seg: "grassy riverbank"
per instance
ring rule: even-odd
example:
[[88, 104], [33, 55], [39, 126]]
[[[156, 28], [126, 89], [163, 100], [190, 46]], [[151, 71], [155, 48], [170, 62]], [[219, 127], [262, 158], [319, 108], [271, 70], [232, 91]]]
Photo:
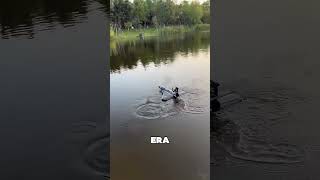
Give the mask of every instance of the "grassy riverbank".
[[200, 25], [190, 26], [169, 26], [158, 28], [148, 28], [132, 30], [126, 30], [116, 33], [112, 28], [110, 31], [110, 39], [114, 41], [120, 41], [133, 40], [138, 39], [140, 34], [143, 34], [144, 38], [148, 38], [167, 35], [172, 35], [176, 34], [189, 32], [194, 31], [209, 31], [210, 29], [210, 25], [208, 24], [198, 24]]

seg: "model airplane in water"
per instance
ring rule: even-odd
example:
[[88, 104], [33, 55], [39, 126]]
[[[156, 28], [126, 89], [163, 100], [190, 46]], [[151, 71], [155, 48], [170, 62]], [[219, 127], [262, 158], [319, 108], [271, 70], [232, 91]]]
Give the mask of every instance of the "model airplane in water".
[[162, 95], [161, 100], [163, 101], [167, 101], [171, 99], [177, 99], [179, 96], [179, 89], [177, 86], [174, 90], [172, 87], [172, 90], [168, 89], [164, 88], [166, 87], [160, 86], [159, 85], [160, 92]]

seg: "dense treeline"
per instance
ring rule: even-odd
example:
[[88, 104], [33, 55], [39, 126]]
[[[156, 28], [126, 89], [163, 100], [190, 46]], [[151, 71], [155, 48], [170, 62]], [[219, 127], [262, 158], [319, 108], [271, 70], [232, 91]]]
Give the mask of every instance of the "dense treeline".
[[174, 25], [182, 25], [209, 24], [210, 22], [210, 2], [209, 0], [203, 3], [202, 4], [196, 1], [189, 2], [185, 1], [179, 4], [176, 3], [172, 0], [131, 0], [133, 1], [125, 0], [111, 0], [110, 10], [111, 26], [116, 29], [126, 29], [148, 27], [154, 27]]

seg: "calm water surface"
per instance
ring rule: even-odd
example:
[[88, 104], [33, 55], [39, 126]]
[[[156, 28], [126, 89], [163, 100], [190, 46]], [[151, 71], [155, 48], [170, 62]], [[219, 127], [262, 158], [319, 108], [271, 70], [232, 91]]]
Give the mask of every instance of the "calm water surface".
[[41, 0], [23, 1], [0, 0], [0, 7], [0, 120], [1, 162], [0, 179], [48, 179], [72, 179], [83, 180], [106, 179], [108, 175], [108, 149], [107, 114], [108, 110], [107, 97], [106, 66], [107, 62], [106, 49], [106, 2], [102, 2], [84, 0], [52, 1]]
[[[111, 146], [111, 175], [114, 180], [133, 179], [164, 179], [209, 180], [209, 101], [210, 45], [210, 32], [202, 32], [164, 38], [155, 38], [147, 40], [140, 40], [132, 42], [111, 44], [111, 72], [110, 76], [111, 130], [112, 141]], [[158, 85], [169, 87], [180, 87], [181, 96], [178, 102], [170, 101], [162, 102]], [[159, 145], [150, 144], [150, 136], [168, 136], [171, 143]]]

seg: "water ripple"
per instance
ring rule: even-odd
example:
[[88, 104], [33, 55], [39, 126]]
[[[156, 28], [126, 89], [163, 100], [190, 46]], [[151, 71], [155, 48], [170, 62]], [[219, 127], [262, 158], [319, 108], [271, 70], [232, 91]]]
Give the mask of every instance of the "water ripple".
[[258, 91], [249, 93], [244, 93], [248, 95], [244, 100], [232, 107], [223, 109], [217, 113], [211, 113], [213, 123], [212, 138], [212, 146], [216, 147], [213, 154], [213, 164], [226, 160], [228, 156], [236, 159], [263, 163], [286, 164], [303, 162], [305, 159], [305, 153], [303, 149], [284, 140], [278, 139], [276, 143], [274, 139], [271, 139], [272, 135], [270, 134], [273, 124], [287, 119], [291, 119], [291, 112], [289, 109], [288, 104], [293, 102], [298, 104], [301, 99], [289, 90], [272, 88], [271, 90], [266, 89], [262, 91]]
[[204, 93], [199, 90], [195, 89], [181, 91], [179, 99], [175, 100], [170, 100], [165, 102], [161, 101], [161, 94], [151, 96], [141, 100], [136, 106], [135, 111], [136, 116], [140, 118], [149, 119], [157, 119], [175, 115], [181, 113], [200, 114], [209, 111], [209, 107], [204, 104], [201, 98]]
[[88, 166], [94, 170], [95, 171], [102, 174], [105, 178], [110, 178], [109, 169], [109, 161], [110, 163], [109, 154], [110, 140], [109, 136], [104, 136], [93, 140], [89, 143], [85, 151], [84, 152], [84, 159]]

